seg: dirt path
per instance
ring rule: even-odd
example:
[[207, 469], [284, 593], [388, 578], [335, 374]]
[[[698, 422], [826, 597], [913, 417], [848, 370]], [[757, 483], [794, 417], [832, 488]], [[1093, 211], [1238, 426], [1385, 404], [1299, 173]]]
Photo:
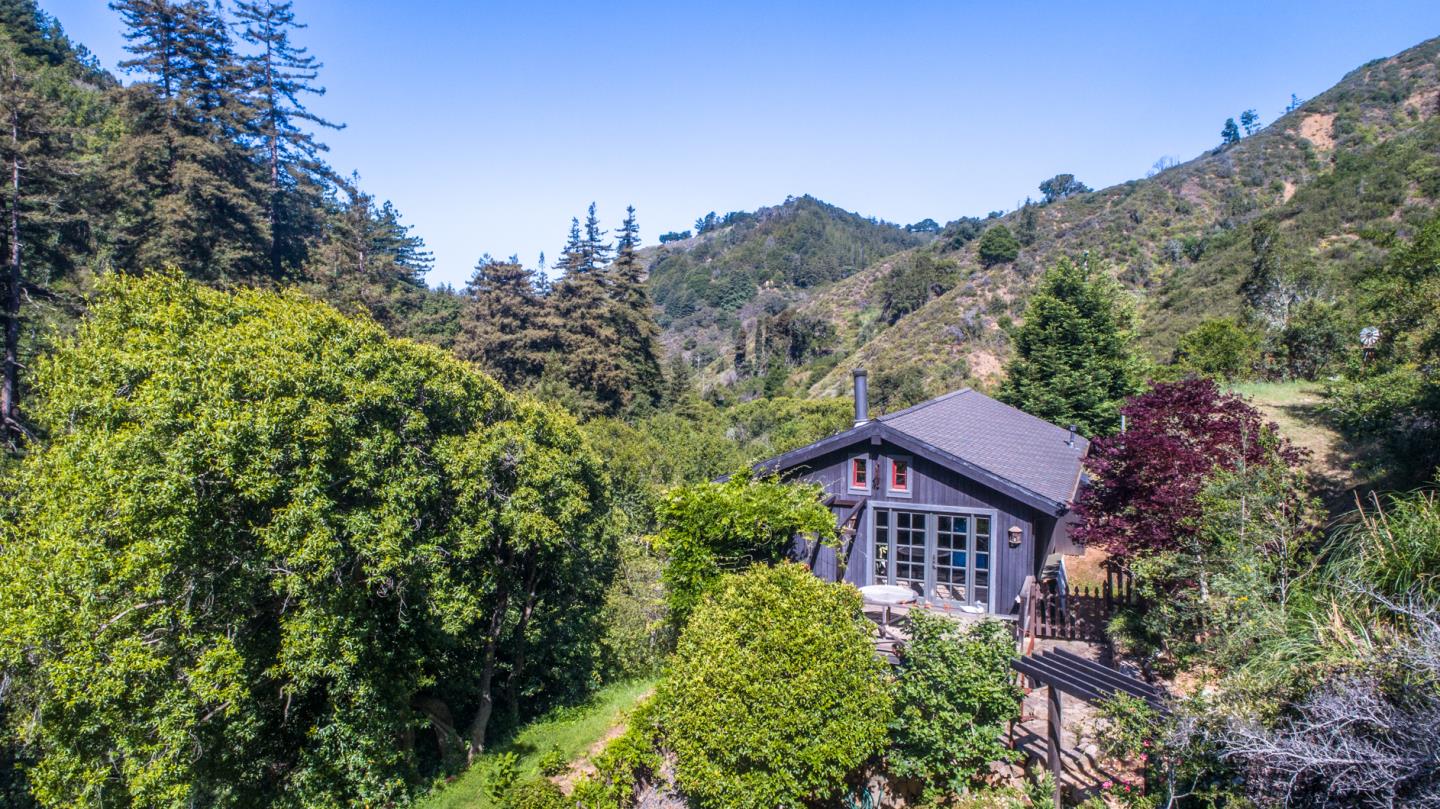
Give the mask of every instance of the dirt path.
[[[582, 778], [596, 774], [597, 770], [593, 761], [612, 741], [624, 733], [627, 728], [631, 711], [625, 711], [617, 719], [581, 756], [571, 763], [567, 771], [551, 778], [568, 795], [573, 789], [576, 782]], [[636, 705], [649, 699], [653, 693], [653, 688], [640, 696]]]

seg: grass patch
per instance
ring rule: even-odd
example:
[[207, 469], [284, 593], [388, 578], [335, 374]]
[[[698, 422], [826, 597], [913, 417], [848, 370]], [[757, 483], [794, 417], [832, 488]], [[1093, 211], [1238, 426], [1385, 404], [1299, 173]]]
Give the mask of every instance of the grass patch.
[[590, 701], [582, 705], [558, 710], [525, 726], [510, 739], [492, 748], [454, 781], [437, 788], [430, 794], [416, 802], [417, 809], [493, 809], [496, 805], [489, 796], [485, 781], [491, 765], [498, 755], [508, 752], [517, 753], [521, 781], [537, 776], [540, 757], [552, 749], [558, 749], [571, 761], [581, 756], [645, 696], [652, 691], [656, 681], [652, 678], [609, 685], [597, 692]]
[[1295, 444], [1310, 451], [1314, 461], [1323, 463], [1334, 451], [1339, 441], [1338, 435], [1325, 416], [1323, 408], [1323, 385], [1313, 382], [1294, 381], [1272, 383], [1256, 382], [1238, 383], [1231, 386], [1232, 391], [1246, 398], [1269, 419], [1275, 422], [1283, 435]]

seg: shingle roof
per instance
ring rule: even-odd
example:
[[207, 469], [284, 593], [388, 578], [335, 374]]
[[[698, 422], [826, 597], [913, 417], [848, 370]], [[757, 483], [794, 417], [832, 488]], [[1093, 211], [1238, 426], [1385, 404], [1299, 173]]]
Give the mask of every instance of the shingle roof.
[[1067, 503], [1074, 497], [1089, 441], [1077, 435], [1073, 446], [1069, 445], [1069, 430], [1031, 415], [970, 389], [965, 388], [898, 412], [879, 417], [879, 422], [1056, 502]]

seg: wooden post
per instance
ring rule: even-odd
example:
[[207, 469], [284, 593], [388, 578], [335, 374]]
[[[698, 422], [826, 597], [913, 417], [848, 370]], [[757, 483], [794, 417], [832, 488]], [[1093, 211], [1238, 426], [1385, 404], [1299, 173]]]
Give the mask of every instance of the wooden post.
[[1062, 711], [1060, 691], [1053, 685], [1049, 685], [1047, 689], [1048, 697], [1048, 741], [1047, 746], [1048, 762], [1054, 782], [1054, 809], [1063, 809], [1061, 783], [1063, 771], [1061, 757], [1061, 733]]

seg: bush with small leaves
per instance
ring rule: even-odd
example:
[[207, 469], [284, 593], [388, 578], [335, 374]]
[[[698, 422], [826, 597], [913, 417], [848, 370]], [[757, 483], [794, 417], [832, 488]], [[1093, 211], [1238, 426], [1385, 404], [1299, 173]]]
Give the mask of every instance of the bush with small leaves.
[[893, 773], [922, 781], [926, 797], [968, 790], [993, 761], [1007, 760], [1013, 756], [1002, 741], [1006, 723], [1018, 719], [1021, 693], [1014, 684], [1010, 664], [1014, 651], [1012, 636], [1005, 626], [992, 620], [967, 628], [950, 619], [917, 611], [911, 613], [911, 637], [899, 669], [896, 686], [897, 715], [891, 726], [892, 744], [886, 759]]
[[893, 708], [886, 667], [874, 654], [870, 633], [873, 628], [862, 616], [860, 594], [851, 586], [824, 582], [801, 565], [785, 563], [728, 577], [697, 609], [681, 637], [669, 674], [658, 689], [656, 708], [664, 744], [675, 753], [678, 785], [703, 809], [795, 809], [838, 797], [846, 778], [883, 748]]
[[503, 809], [568, 809], [571, 805], [560, 787], [547, 778], [534, 778], [519, 783], [512, 787], [506, 795], [502, 803]]

